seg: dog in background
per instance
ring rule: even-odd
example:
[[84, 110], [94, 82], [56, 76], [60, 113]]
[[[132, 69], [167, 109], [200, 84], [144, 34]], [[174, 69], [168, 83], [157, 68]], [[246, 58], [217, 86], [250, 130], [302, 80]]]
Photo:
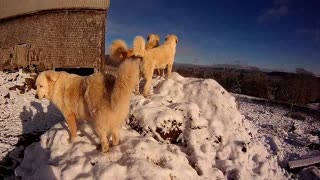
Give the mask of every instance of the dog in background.
[[116, 77], [102, 73], [96, 73], [86, 77], [82, 77], [77, 75], [64, 72], [48, 71], [43, 72], [37, 77], [36, 84], [36, 97], [40, 99], [44, 98], [50, 100], [53, 104], [57, 106], [64, 116], [68, 125], [70, 134], [70, 141], [73, 142], [77, 135], [77, 121], [87, 120], [92, 126], [94, 131], [100, 139], [102, 152], [107, 152], [109, 148], [109, 139], [112, 135], [112, 145], [119, 145], [119, 130], [128, 114], [129, 110], [129, 102], [139, 77], [139, 68], [142, 55], [143, 56], [140, 45], [142, 40], [145, 40], [141, 37], [137, 36], [134, 41], [134, 48], [137, 48], [132, 56], [125, 59], [118, 69], [118, 73]]
[[[156, 69], [166, 69], [167, 71], [166, 79], [170, 78], [171, 76], [176, 50], [177, 42], [178, 44], [178, 39], [176, 35], [168, 35], [165, 39], [164, 43], [158, 47], [154, 48], [148, 50], [144, 48], [143, 44], [145, 43], [144, 40], [140, 39], [137, 41], [137, 45], [141, 48], [143, 48], [139, 50], [139, 52], [143, 57], [140, 67], [140, 70], [142, 75], [146, 81], [145, 85], [144, 86], [143, 94], [145, 97], [149, 95], [150, 85], [151, 87], [152, 76], [155, 68]], [[140, 88], [137, 86], [136, 91]], [[133, 50], [138, 50], [138, 47], [135, 49]]]
[[[154, 48], [159, 46], [160, 44], [160, 36], [155, 34], [149, 34], [147, 38], [146, 50]], [[162, 77], [164, 76], [164, 70], [162, 69], [157, 69], [158, 75]], [[161, 76], [161, 72], [162, 70], [162, 74]]]
[[[127, 58], [132, 56], [133, 54], [133, 49], [128, 49], [126, 43], [122, 40], [116, 40], [111, 44], [110, 51], [110, 59], [116, 62], [121, 62]], [[156, 34], [149, 34], [147, 38], [148, 39], [147, 43], [145, 47], [146, 50], [154, 48], [159, 46], [160, 40], [160, 36]]]

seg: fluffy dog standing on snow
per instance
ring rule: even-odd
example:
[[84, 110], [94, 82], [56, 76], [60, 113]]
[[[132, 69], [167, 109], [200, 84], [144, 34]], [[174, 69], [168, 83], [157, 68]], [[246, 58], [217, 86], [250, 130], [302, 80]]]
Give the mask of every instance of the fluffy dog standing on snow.
[[[144, 49], [148, 50], [159, 46], [160, 44], [159, 45], [160, 40], [160, 36], [155, 34], [149, 34], [147, 38], [147, 41], [146, 48]], [[157, 72], [158, 70], [158, 75], [160, 76], [164, 76], [164, 69], [159, 69], [158, 67]], [[162, 71], [162, 75], [161, 73], [160, 71]]]
[[[70, 132], [70, 139], [72, 143], [77, 135], [77, 121], [85, 120], [89, 122], [100, 139], [102, 150], [102, 152], [107, 152], [109, 148], [109, 137], [112, 136], [112, 145], [119, 145], [119, 130], [129, 111], [129, 102], [133, 91], [136, 85], [139, 74], [139, 66], [141, 58], [139, 53], [139, 44], [133, 46], [138, 48], [135, 52], [134, 56], [125, 60], [119, 67], [117, 78], [103, 73], [98, 73], [85, 77], [80, 76], [64, 72], [46, 71], [41, 73], [36, 80], [37, 92], [36, 96], [41, 99], [45, 98], [49, 100], [58, 107], [66, 119]], [[142, 37], [135, 37], [134, 44], [141, 41]]]
[[[122, 40], [115, 40], [112, 44], [110, 48], [110, 58], [115, 61], [120, 62], [121, 62], [127, 58], [132, 56], [134, 52], [134, 50], [132, 49], [128, 49], [126, 43]], [[149, 34], [147, 38], [148, 39], [145, 49], [151, 49], [159, 46], [160, 38], [160, 36], [156, 34]]]
[[[136, 42], [141, 44], [136, 46], [142, 47], [142, 49], [140, 49], [141, 54], [144, 54], [143, 59], [141, 63], [140, 70], [141, 71], [143, 76], [146, 80], [146, 82], [144, 86], [144, 90], [143, 95], [148, 97], [151, 84], [152, 78], [153, 73], [155, 68], [160, 69], [167, 69], [167, 74], [166, 79], [170, 78], [174, 61], [178, 39], [176, 35], [168, 35], [165, 40], [165, 42], [161, 45], [159, 47], [147, 50], [143, 48], [144, 40], [140, 40]], [[137, 89], [139, 88], [138, 86]]]
[[[167, 78], [171, 78], [172, 66], [173, 66], [177, 42], [178, 44], [178, 39], [176, 35], [168, 35], [166, 38], [164, 43], [160, 46], [150, 49], [146, 49], [145, 43], [145, 39], [139, 39], [136, 44], [136, 51], [140, 46], [139, 52], [141, 52], [141, 55], [144, 55], [141, 64], [140, 69], [142, 76], [146, 79], [146, 83], [144, 89], [143, 96], [149, 96], [149, 91], [151, 84], [152, 76], [155, 68], [160, 69], [167, 69]], [[130, 54], [124, 41], [118, 40], [118, 42], [114, 41], [110, 49], [110, 56], [115, 58], [125, 56], [123, 57], [127, 57], [129, 53]], [[139, 86], [136, 87], [136, 92], [139, 92]], [[117, 59], [121, 60], [120, 58]]]

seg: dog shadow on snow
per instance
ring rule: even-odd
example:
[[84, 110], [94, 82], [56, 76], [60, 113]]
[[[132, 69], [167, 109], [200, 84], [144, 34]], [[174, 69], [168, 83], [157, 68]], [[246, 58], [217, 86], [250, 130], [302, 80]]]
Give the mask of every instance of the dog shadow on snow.
[[[51, 103], [46, 107], [43, 106], [42, 103], [36, 101], [32, 101], [28, 107], [24, 106], [22, 111], [19, 116], [21, 120], [22, 132], [18, 136], [18, 142], [14, 145], [14, 149], [7, 154], [0, 163], [0, 179], [20, 179], [25, 177], [16, 177], [15, 169], [21, 164], [24, 157], [24, 153], [25, 149], [33, 143], [40, 141], [41, 136], [45, 133], [51, 128], [57, 124], [61, 124], [61, 127], [56, 128], [50, 131], [51, 134], [49, 139], [46, 142], [46, 146], [41, 148], [37, 147], [37, 153], [39, 154], [39, 158], [42, 158], [43, 154], [51, 152], [48, 151], [53, 144], [57, 136], [57, 133], [62, 129], [67, 131], [69, 136], [69, 131], [64, 119], [63, 115], [57, 107]], [[87, 137], [90, 143], [99, 146], [97, 142], [92, 135], [84, 130], [84, 124], [79, 123], [78, 126], [79, 137], [83, 136]], [[97, 149], [88, 152], [84, 152], [84, 157], [93, 157], [97, 155], [101, 155]], [[56, 178], [54, 172], [50, 168], [46, 168], [43, 173], [48, 177]], [[56, 157], [50, 161], [50, 165], [53, 165], [65, 156], [65, 153], [60, 156]], [[90, 174], [86, 173], [79, 173], [76, 178], [89, 178]], [[89, 163], [93, 166], [97, 163], [87, 158], [84, 164], [85, 165]], [[84, 141], [82, 140], [76, 141], [71, 145], [76, 146]], [[22, 168], [25, 174], [26, 170], [25, 163]], [[78, 164], [75, 161], [70, 163]], [[28, 172], [29, 175], [34, 172]], [[33, 163], [36, 164], [36, 159]], [[74, 164], [68, 164], [72, 166]]]
[[40, 102], [32, 101], [29, 107], [24, 106], [22, 111], [19, 116], [20, 120], [21, 120], [22, 132], [14, 137], [18, 137], [18, 142], [13, 145], [14, 149], [7, 153], [7, 154], [0, 163], [0, 179], [12, 178], [16, 179], [14, 171], [16, 167], [18, 167], [22, 161], [24, 157], [24, 150], [30, 145], [35, 142], [40, 141], [40, 136], [45, 132], [56, 124], [60, 123], [65, 126], [63, 117], [59, 110], [51, 103], [45, 108]]

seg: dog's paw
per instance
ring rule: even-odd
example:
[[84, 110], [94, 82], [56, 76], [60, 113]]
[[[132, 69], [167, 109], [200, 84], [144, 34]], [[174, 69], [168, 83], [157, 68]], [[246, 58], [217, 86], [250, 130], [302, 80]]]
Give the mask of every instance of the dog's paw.
[[75, 141], [76, 137], [71, 137], [68, 139], [68, 143], [73, 143]]
[[143, 93], [144, 98], [147, 98], [151, 95], [149, 93]]
[[103, 153], [107, 153], [109, 149], [109, 144], [104, 144], [106, 145], [101, 145], [102, 150], [101, 148], [101, 150]]
[[118, 146], [119, 144], [119, 139], [115, 139], [117, 140], [112, 140], [112, 145], [114, 146]]
[[109, 144], [105, 144], [105, 145], [100, 144], [96, 146], [98, 147], [96, 149], [101, 152], [103, 153], [107, 153], [109, 150]]

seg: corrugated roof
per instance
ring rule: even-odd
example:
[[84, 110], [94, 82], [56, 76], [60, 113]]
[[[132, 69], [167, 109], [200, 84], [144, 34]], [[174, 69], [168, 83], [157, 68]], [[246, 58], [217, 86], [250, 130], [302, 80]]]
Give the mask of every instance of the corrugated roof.
[[110, 0], [0, 0], [0, 19], [4, 19], [10, 17], [18, 16], [19, 15], [28, 14], [41, 11], [53, 9], [99, 9], [104, 10], [108, 9], [110, 4]]

